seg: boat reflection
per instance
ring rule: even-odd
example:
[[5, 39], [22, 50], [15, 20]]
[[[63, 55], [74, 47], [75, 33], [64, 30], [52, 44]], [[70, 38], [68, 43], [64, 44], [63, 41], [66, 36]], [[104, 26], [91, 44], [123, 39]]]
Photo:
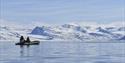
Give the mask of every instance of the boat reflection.
[[20, 45], [20, 56], [22, 57], [26, 56], [24, 57], [29, 57], [30, 55], [30, 45], [25, 45], [27, 46], [23, 45]]

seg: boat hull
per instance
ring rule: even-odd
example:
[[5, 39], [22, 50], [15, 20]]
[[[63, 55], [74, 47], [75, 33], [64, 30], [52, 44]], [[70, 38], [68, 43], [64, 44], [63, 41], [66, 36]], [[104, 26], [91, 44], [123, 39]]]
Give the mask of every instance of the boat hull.
[[20, 43], [15, 43], [15, 45], [39, 45], [40, 42], [38, 41], [33, 41], [29, 43], [27, 43], [23, 42], [25, 43], [21, 43], [19, 42]]

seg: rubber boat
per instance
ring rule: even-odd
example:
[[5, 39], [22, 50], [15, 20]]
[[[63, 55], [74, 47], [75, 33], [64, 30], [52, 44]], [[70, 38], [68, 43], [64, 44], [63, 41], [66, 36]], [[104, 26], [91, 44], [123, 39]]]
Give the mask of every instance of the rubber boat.
[[20, 43], [15, 43], [15, 45], [39, 45], [40, 41], [32, 41], [30, 42], [25, 42], [21, 43], [19, 42]]

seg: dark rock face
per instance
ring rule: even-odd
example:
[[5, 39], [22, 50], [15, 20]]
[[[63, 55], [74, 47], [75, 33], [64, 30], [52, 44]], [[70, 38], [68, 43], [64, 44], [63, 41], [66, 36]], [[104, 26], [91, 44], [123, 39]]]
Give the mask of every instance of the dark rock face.
[[104, 35], [96, 33], [88, 33], [91, 35], [96, 37], [103, 36], [104, 36]]
[[120, 31], [125, 31], [125, 27], [121, 27], [117, 30]]
[[31, 33], [31, 34], [42, 35], [44, 32], [43, 28], [41, 27], [35, 27]]
[[125, 40], [125, 36], [123, 36], [123, 37], [118, 40]]
[[87, 32], [85, 29], [80, 26], [76, 26], [68, 24], [64, 24], [63, 26], [62, 24], [62, 27], [67, 28], [74, 29], [72, 30], [79, 31], [85, 33]]
[[51, 35], [45, 31], [48, 31], [43, 27], [45, 26], [41, 27], [35, 27], [31, 33], [30, 34], [38, 35], [49, 36]]
[[100, 27], [98, 28], [97, 28], [99, 32], [108, 33], [106, 34], [110, 34], [112, 33]]

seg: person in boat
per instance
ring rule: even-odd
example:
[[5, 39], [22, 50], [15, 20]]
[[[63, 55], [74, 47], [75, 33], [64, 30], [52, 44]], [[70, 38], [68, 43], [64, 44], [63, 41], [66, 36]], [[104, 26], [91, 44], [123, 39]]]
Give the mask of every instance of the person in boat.
[[28, 36], [25, 42], [28, 43], [30, 43], [31, 42]]
[[20, 43], [24, 43], [25, 41], [24, 37], [22, 35], [20, 38]]

